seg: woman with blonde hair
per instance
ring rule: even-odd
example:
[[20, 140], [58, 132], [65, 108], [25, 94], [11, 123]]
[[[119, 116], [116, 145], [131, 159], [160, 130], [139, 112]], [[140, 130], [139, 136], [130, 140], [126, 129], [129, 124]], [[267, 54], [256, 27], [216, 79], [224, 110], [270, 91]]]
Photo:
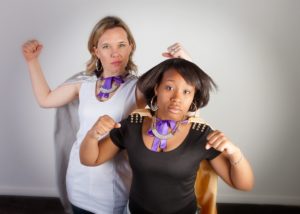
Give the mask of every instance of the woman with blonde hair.
[[[68, 196], [74, 213], [122, 213], [127, 202], [129, 189], [131, 182], [131, 170], [123, 152], [108, 162], [100, 166], [93, 168], [82, 165], [79, 159], [79, 151], [80, 145], [86, 133], [101, 115], [108, 115], [116, 121], [119, 121], [124, 118], [135, 108], [146, 104], [142, 95], [137, 89], [136, 85], [137, 77], [135, 73], [137, 69], [132, 59], [136, 46], [134, 39], [128, 27], [119, 17], [109, 16], [100, 20], [95, 26], [90, 35], [88, 43], [88, 47], [91, 57], [87, 65], [86, 71], [53, 90], [50, 89], [44, 76], [38, 58], [43, 47], [41, 43], [36, 40], [27, 41], [23, 46], [23, 54], [28, 65], [33, 89], [37, 101], [42, 108], [54, 108], [63, 106], [79, 98], [78, 114], [80, 126], [74, 143], [71, 150], [66, 178]], [[177, 57], [188, 58], [188, 56], [184, 51], [180, 45], [177, 43], [169, 47], [168, 52], [163, 54], [167, 57]]]

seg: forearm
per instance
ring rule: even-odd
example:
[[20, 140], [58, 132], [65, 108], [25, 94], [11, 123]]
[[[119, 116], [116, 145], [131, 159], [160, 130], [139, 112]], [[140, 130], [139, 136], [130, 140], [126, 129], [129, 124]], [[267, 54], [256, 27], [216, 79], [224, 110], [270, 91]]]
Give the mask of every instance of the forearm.
[[98, 165], [97, 164], [97, 160], [99, 156], [99, 143], [95, 134], [94, 132], [93, 134], [93, 130], [90, 130], [85, 137], [80, 147], [80, 160], [83, 165], [92, 166]]
[[237, 151], [237, 152], [230, 157], [229, 156], [230, 166], [230, 176], [232, 184], [235, 188], [242, 190], [249, 191], [253, 188], [254, 184], [254, 177], [251, 166], [246, 158], [240, 150]]
[[38, 60], [39, 59], [34, 59], [29, 62], [28, 61], [28, 65], [30, 76], [31, 81], [34, 94], [38, 103], [41, 107], [46, 107], [46, 101], [47, 97], [51, 91], [46, 80], [42, 71], [42, 69]]

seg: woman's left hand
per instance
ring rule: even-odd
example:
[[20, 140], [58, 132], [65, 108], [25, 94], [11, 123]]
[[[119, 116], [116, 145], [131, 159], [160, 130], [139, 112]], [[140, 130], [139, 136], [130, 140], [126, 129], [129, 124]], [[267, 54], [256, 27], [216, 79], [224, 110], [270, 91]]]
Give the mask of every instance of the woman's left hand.
[[208, 135], [207, 138], [208, 141], [206, 145], [206, 149], [210, 149], [212, 147], [217, 150], [223, 153], [224, 153], [224, 155], [228, 157], [233, 155], [234, 154], [239, 151], [239, 148], [234, 145], [225, 135], [225, 134], [218, 130], [215, 130]]
[[253, 188], [254, 182], [254, 177], [253, 172], [249, 163], [239, 148], [232, 143], [221, 131], [215, 130], [208, 135], [207, 138], [208, 141], [206, 145], [206, 149], [213, 148], [217, 150], [222, 153], [218, 157], [211, 160], [210, 163], [215, 171], [226, 183], [235, 188], [242, 190], [249, 191]]
[[162, 53], [163, 56], [169, 58], [182, 58], [189, 61], [192, 61], [192, 58], [190, 56], [183, 47], [180, 43], [176, 43], [172, 45], [167, 48], [167, 52]]

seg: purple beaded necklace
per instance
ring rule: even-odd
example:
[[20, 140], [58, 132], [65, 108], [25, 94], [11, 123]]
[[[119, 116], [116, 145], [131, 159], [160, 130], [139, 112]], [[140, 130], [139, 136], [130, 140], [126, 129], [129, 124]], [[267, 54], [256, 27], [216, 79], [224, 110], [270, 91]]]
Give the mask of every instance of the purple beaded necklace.
[[100, 91], [97, 95], [97, 97], [101, 99], [102, 98], [108, 98], [110, 94], [117, 90], [119, 86], [123, 83], [124, 83], [123, 77], [121, 76], [114, 76], [110, 77], [105, 77], [107, 78], [101, 77], [98, 79], [103, 80], [104, 80], [104, 84], [100, 87]]
[[[187, 120], [178, 121], [170, 120], [162, 120], [153, 116], [152, 126], [151, 127], [148, 131], [148, 135], [153, 136], [154, 136], [154, 139], [152, 145], [151, 150], [157, 152], [158, 148], [165, 150], [167, 147], [167, 140], [173, 137], [178, 128], [180, 124], [185, 124], [189, 121]], [[170, 132], [169, 130], [170, 128]]]

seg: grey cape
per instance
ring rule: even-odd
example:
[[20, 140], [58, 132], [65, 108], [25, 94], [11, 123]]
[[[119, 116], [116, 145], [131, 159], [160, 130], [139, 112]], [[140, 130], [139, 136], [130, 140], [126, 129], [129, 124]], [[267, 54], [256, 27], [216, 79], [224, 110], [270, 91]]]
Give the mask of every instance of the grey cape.
[[[55, 120], [55, 131], [54, 135], [55, 145], [56, 177], [60, 199], [66, 213], [72, 213], [71, 205], [68, 199], [66, 185], [66, 175], [69, 159], [71, 149], [73, 144], [76, 140], [76, 135], [79, 128], [79, 123], [78, 110], [79, 100], [77, 99], [63, 106], [56, 109]], [[80, 72], [71, 77], [64, 82], [63, 85], [68, 84], [73, 84], [82, 82], [87, 81], [96, 81], [97, 79], [95, 75], [89, 75], [85, 72]]]

